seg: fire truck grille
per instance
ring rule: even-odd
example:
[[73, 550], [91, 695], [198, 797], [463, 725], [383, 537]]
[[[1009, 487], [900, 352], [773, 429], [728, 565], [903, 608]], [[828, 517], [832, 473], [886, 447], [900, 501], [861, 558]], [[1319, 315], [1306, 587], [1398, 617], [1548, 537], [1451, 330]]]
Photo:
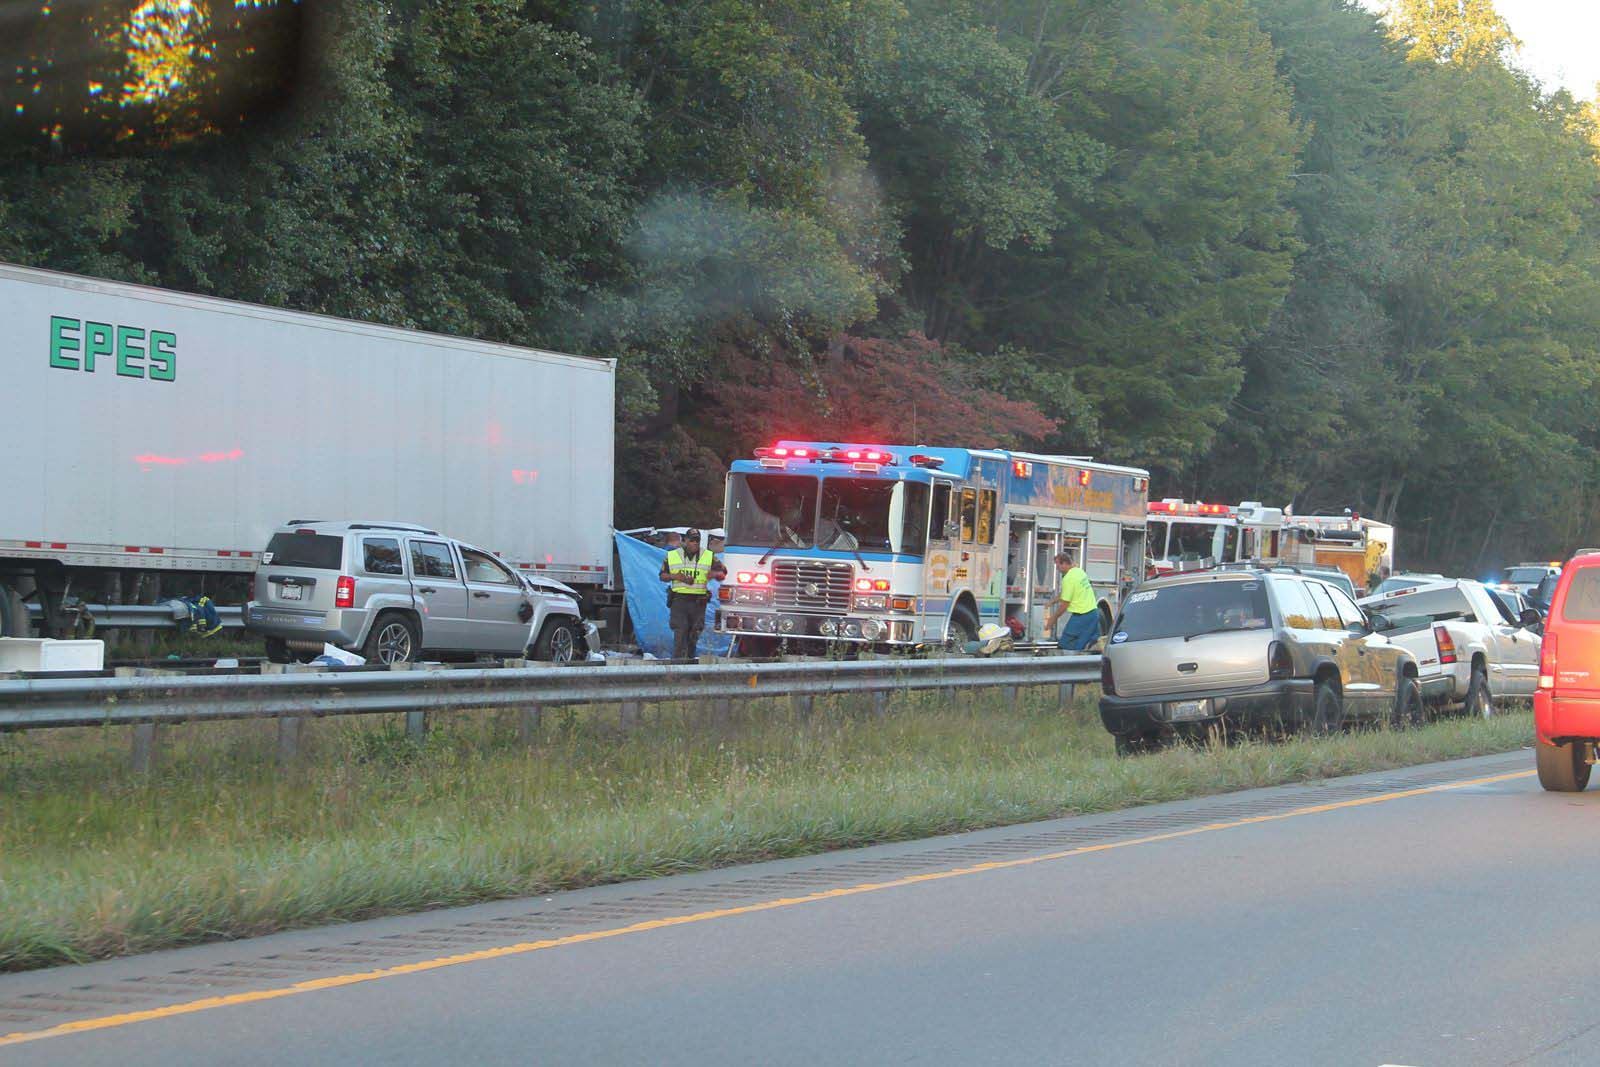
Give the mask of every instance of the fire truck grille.
[[853, 568], [849, 563], [781, 560], [774, 565], [774, 605], [781, 609], [812, 611], [844, 615], [850, 609]]

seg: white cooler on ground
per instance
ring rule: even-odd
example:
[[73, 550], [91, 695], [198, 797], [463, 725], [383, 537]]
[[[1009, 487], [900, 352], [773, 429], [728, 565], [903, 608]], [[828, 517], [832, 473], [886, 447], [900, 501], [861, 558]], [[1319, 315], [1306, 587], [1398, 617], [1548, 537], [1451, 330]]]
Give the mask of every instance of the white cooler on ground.
[[104, 669], [104, 641], [95, 639], [83, 640], [67, 640], [24, 638], [0, 638], [0, 672], [37, 671], [95, 671]]

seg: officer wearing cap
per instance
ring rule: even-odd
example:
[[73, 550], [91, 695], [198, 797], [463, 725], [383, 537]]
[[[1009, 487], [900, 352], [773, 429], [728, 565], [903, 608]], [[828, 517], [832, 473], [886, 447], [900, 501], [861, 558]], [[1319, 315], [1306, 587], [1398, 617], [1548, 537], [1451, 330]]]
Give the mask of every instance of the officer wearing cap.
[[726, 578], [726, 569], [710, 550], [703, 550], [700, 530], [690, 529], [684, 534], [682, 546], [668, 551], [659, 574], [660, 580], [670, 584], [668, 593], [670, 622], [674, 635], [674, 659], [694, 659], [700, 635], [704, 627], [709, 598], [708, 582]]

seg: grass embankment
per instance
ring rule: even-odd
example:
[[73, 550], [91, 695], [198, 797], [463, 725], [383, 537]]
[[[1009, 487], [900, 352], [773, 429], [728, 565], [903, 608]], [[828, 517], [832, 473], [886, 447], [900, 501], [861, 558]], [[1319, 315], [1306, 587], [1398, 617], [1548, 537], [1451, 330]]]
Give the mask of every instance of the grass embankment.
[[619, 732], [613, 715], [549, 712], [537, 745], [522, 747], [510, 715], [465, 716], [413, 744], [394, 722], [325, 719], [308, 725], [305, 759], [292, 769], [275, 767], [273, 723], [206, 724], [169, 730], [161, 768], [142, 781], [127, 770], [128, 731], [108, 728], [0, 736], [0, 969], [20, 969], [335, 921], [649, 876], [1512, 749], [1531, 736], [1530, 715], [1443, 722], [1412, 732], [1378, 731], [1319, 741], [1176, 750], [1134, 759], [1117, 759], [1088, 699], [1064, 715], [1043, 699], [1025, 699], [1015, 712], [909, 695], [886, 720], [820, 701], [810, 721], [792, 719], [787, 705], [751, 707], [719, 728], [666, 708], [629, 734]]

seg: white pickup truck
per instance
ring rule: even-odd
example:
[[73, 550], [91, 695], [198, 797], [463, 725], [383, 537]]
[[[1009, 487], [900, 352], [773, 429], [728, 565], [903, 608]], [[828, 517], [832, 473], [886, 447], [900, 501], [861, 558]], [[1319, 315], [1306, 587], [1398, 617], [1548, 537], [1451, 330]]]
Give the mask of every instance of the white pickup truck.
[[1496, 700], [1507, 697], [1531, 698], [1536, 688], [1541, 645], [1539, 613], [1530, 611], [1519, 619], [1481, 583], [1468, 580], [1447, 580], [1365, 598], [1359, 602], [1385, 637], [1414, 654], [1425, 701], [1437, 705], [1462, 704], [1469, 715], [1492, 716]]

